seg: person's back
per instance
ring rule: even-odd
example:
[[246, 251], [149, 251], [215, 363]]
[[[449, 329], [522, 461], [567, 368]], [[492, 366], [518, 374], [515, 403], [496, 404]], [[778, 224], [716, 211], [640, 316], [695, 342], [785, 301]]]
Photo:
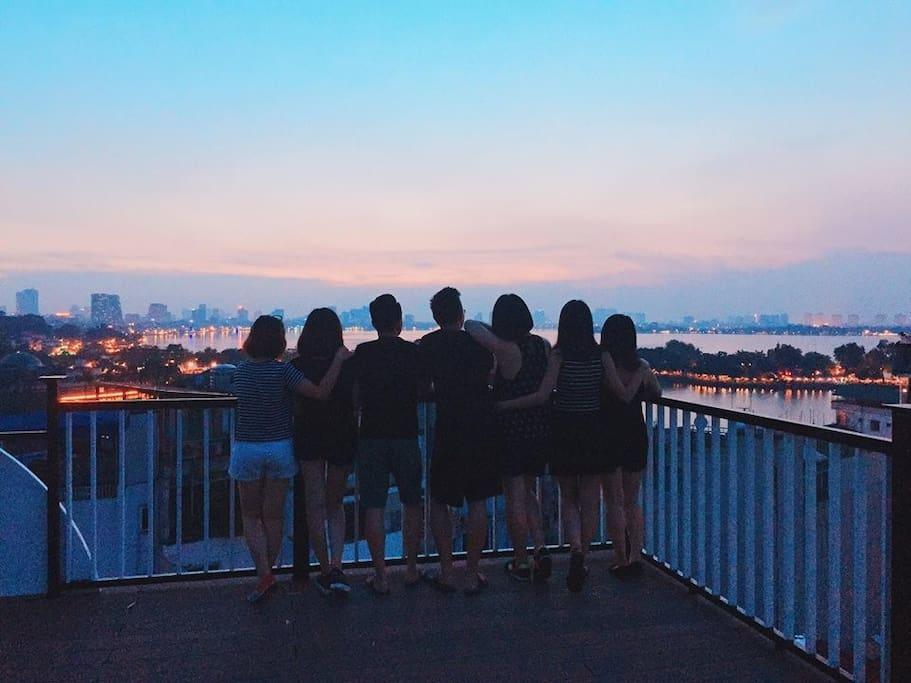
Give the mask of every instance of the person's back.
[[595, 347], [592, 354], [562, 357], [553, 403], [554, 412], [575, 413], [593, 413], [600, 411], [603, 371], [601, 352]]
[[421, 381], [424, 374], [417, 346], [400, 338], [387, 336], [358, 345], [352, 360], [352, 372], [357, 382], [359, 401], [362, 409], [361, 424], [361, 438], [415, 438], [418, 434], [417, 406]]
[[[501, 402], [534, 393], [542, 382], [548, 366], [549, 344], [542, 338], [536, 335], [529, 334], [516, 341], [522, 357], [520, 370], [512, 380], [497, 376], [495, 386], [495, 399]], [[549, 433], [549, 406], [538, 406], [504, 412], [499, 414], [505, 437], [510, 440], [515, 439], [522, 440], [543, 441]]]
[[270, 359], [241, 362], [234, 374], [233, 381], [234, 390], [238, 398], [235, 438], [239, 441], [260, 442], [277, 441], [290, 438], [292, 431], [291, 423], [292, 391], [302, 378], [298, 370], [289, 364]]
[[[328, 400], [324, 401], [297, 395], [294, 402], [294, 430], [297, 435], [310, 436], [318, 432], [328, 431], [338, 435], [353, 431], [356, 422], [353, 403], [353, 378], [348, 362], [342, 366], [338, 380]], [[315, 356], [299, 357], [292, 360], [292, 365], [313, 383], [318, 384], [326, 374], [333, 361], [333, 357]]]
[[493, 355], [462, 330], [440, 329], [421, 338], [419, 346], [427, 372], [433, 382], [433, 393], [437, 408], [437, 428], [471, 426], [472, 422], [490, 415], [492, 411], [492, 397], [489, 384], [493, 360]]

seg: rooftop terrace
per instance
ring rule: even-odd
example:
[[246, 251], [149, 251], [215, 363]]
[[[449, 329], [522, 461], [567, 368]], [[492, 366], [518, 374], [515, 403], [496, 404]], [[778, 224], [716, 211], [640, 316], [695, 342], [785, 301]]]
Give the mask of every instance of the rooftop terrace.
[[5, 600], [0, 611], [4, 655], [0, 660], [0, 680], [426, 680], [736, 680], [801, 681], [826, 679], [820, 672], [654, 568], [640, 579], [621, 581], [607, 574], [607, 552], [596, 553], [589, 586], [582, 595], [569, 594], [564, 585], [565, 558], [559, 559], [550, 585], [520, 585], [508, 580], [496, 559], [486, 562], [492, 585], [482, 596], [440, 595], [427, 586], [405, 590], [400, 575], [393, 574], [393, 595], [381, 599], [369, 593], [357, 575], [349, 599], [325, 599], [312, 587], [293, 592], [290, 582], [263, 605], [252, 607], [241, 600], [249, 581], [239, 579], [80, 591], [52, 600]]

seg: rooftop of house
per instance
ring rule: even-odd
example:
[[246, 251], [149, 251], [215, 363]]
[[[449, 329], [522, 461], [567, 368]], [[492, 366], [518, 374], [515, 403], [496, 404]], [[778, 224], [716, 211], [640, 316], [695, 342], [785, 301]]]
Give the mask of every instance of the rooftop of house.
[[607, 680], [825, 680], [820, 672], [655, 568], [649, 568], [640, 579], [620, 581], [607, 573], [610, 552], [598, 552], [592, 556], [590, 581], [582, 594], [570, 594], [563, 584], [567, 557], [558, 557], [550, 585], [515, 584], [506, 577], [498, 560], [484, 563], [492, 585], [482, 596], [440, 595], [428, 585], [405, 589], [399, 571], [392, 576], [393, 595], [378, 598], [365, 590], [363, 572], [353, 572], [353, 591], [348, 599], [323, 599], [313, 586], [297, 591], [284, 579], [279, 592], [260, 605], [250, 606], [242, 600], [249, 578], [111, 588], [66, 593], [55, 599], [5, 599], [0, 610], [3, 655], [0, 659], [0, 680]]

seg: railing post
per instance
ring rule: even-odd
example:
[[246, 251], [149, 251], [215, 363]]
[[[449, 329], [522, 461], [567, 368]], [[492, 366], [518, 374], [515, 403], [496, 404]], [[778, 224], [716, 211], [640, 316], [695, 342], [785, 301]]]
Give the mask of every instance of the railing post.
[[310, 543], [306, 504], [304, 478], [302, 468], [295, 477], [293, 495], [293, 516], [294, 520], [293, 539], [293, 562], [292, 577], [295, 582], [305, 582], [309, 580], [310, 566]]
[[61, 558], [60, 535], [61, 518], [60, 511], [60, 471], [61, 467], [59, 441], [59, 409], [58, 405], [59, 391], [58, 382], [66, 376], [52, 375], [39, 378], [45, 382], [46, 392], [47, 441], [47, 455], [46, 478], [47, 491], [46, 502], [47, 566], [47, 580], [46, 597], [52, 597], [59, 594], [61, 581], [60, 570]]
[[905, 641], [911, 630], [911, 575], [907, 572], [911, 562], [911, 491], [911, 404], [892, 405], [891, 493], [891, 529], [889, 541], [891, 552], [891, 564], [890, 571], [891, 587], [889, 636], [890, 644], [889, 678], [894, 681], [911, 680], [911, 651]]

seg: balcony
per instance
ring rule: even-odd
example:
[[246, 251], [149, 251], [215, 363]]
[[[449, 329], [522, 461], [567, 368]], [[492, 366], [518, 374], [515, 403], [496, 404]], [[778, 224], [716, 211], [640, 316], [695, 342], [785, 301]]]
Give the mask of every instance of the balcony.
[[[385, 678], [506, 676], [528, 678], [721, 678], [749, 674], [772, 680], [826, 675], [856, 680], [907, 680], [908, 661], [895, 636], [909, 632], [907, 578], [892, 568], [907, 565], [911, 409], [895, 408], [893, 441], [666, 399], [644, 407], [650, 430], [650, 455], [643, 493], [649, 571], [640, 583], [621, 582], [608, 576], [604, 516], [593, 556], [592, 580], [582, 596], [569, 595], [562, 583], [562, 559], [549, 586], [509, 585], [497, 558], [510, 552], [501, 499], [492, 501], [487, 551], [492, 589], [478, 599], [400, 588], [391, 599], [376, 599], [357, 587], [347, 604], [326, 604], [313, 590], [283, 594], [256, 611], [241, 603], [241, 579], [252, 574], [241, 539], [236, 494], [225, 473], [232, 440], [234, 399], [223, 397], [58, 401], [49, 395], [48, 469], [32, 464], [54, 494], [48, 500], [38, 480], [10, 455], [0, 452], [5, 475], [0, 481], [0, 531], [20, 546], [0, 545], [1, 594], [10, 594], [14, 572], [26, 577], [18, 592], [66, 594], [54, 601], [4, 600], [0, 632], [14, 634], [4, 666], [42, 678], [60, 673], [91, 678], [141, 674], [167, 678], [271, 676], [357, 678], [367, 673]], [[311, 568], [300, 499], [288, 501], [288, 534], [281, 560], [284, 572], [303, 578]], [[345, 562], [356, 573], [370, 563], [362, 536], [356, 477], [351, 475]], [[546, 476], [538, 486], [554, 552], [563, 549], [558, 490]], [[400, 562], [400, 518], [394, 490], [386, 513], [390, 562]], [[421, 443], [425, 458], [432, 457], [433, 408], [421, 407]], [[42, 438], [42, 434], [0, 435], [0, 445], [13, 452], [18, 441]], [[251, 669], [250, 644], [266, 653], [265, 669]], [[433, 563], [436, 551], [426, 530], [422, 561]], [[15, 521], [9, 504], [11, 487], [18, 493]]]

